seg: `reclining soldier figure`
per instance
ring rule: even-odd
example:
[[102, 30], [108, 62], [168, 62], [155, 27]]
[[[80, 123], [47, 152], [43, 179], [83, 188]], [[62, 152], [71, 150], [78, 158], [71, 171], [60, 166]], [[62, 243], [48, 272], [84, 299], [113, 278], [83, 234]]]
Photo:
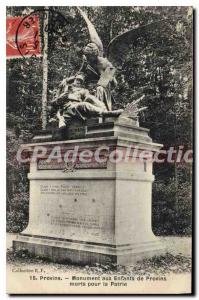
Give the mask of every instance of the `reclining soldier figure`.
[[77, 75], [64, 80], [61, 84], [58, 92], [55, 98], [51, 101], [52, 106], [60, 107], [56, 115], [59, 120], [59, 128], [67, 126], [73, 118], [77, 118], [83, 120], [94, 117], [113, 116], [118, 116], [123, 110], [111, 111], [107, 111], [105, 104], [93, 95], [91, 95], [87, 89], [83, 88], [84, 78], [84, 74], [77, 74]]

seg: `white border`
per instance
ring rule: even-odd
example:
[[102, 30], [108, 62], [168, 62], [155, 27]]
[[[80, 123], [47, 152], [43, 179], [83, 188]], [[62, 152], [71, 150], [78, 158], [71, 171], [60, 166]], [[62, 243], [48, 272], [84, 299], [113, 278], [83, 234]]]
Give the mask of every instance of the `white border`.
[[42, 0], [42, 5], [40, 0], [29, 1], [23, 0], [8, 0], [4, 2], [8, 6], [52, 6], [56, 4], [56, 6], [78, 6], [76, 5], [83, 6], [192, 6], [197, 7], [198, 5], [198, 1], [196, 0], [176, 0], [166, 0], [168, 1], [162, 0], [158, 0], [160, 1], [154, 0], [136, 0], [132, 1], [126, 0], [120, 1], [122, 0], [116, 0], [112, 1], [102, 0], [94, 1], [96, 0], [60, 0], [55, 3], [55, 1], [53, 0]]

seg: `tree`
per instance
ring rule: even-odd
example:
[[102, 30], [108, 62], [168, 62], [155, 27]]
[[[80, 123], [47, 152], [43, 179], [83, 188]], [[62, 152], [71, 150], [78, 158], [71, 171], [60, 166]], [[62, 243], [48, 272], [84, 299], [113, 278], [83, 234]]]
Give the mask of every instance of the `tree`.
[[48, 26], [48, 21], [49, 17], [48, 8], [46, 10], [46, 18], [44, 18], [43, 31], [43, 35], [44, 39], [43, 44], [44, 42], [43, 53], [43, 77], [42, 96], [42, 129], [46, 129], [47, 123], [47, 94], [48, 84], [47, 86], [48, 78], [48, 32], [46, 29]]

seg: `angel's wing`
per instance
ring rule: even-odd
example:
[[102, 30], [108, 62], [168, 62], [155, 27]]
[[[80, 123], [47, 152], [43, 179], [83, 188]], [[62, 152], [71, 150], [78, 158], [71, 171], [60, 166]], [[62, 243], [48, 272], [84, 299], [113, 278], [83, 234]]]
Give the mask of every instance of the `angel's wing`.
[[85, 12], [80, 9], [80, 7], [77, 7], [78, 10], [85, 21], [87, 25], [91, 41], [91, 42], [96, 44], [99, 50], [99, 56], [103, 56], [103, 45], [101, 40], [94, 26], [90, 21], [87, 16]]
[[116, 63], [122, 59], [126, 54], [129, 50], [130, 46], [134, 44], [140, 37], [147, 37], [149, 33], [152, 33], [157, 27], [160, 24], [167, 20], [162, 20], [160, 21], [155, 22], [145, 25], [141, 26], [137, 28], [132, 29], [117, 36], [111, 40], [108, 46], [107, 51], [107, 56], [111, 61]]

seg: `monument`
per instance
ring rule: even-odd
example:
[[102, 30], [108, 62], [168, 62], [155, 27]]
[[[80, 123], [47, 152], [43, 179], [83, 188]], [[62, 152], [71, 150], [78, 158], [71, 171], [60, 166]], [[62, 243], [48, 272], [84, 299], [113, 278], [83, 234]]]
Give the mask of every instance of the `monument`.
[[138, 260], [161, 253], [164, 249], [160, 241], [152, 232], [152, 183], [154, 179], [152, 172], [152, 160], [153, 152], [158, 151], [162, 145], [153, 143], [149, 135], [149, 130], [139, 126], [138, 113], [145, 108], [139, 108], [140, 99], [128, 105], [122, 110], [112, 110], [112, 100], [111, 89], [117, 84], [115, 76], [115, 69], [110, 61], [103, 57], [103, 47], [95, 29], [83, 11], [78, 9], [88, 26], [91, 42], [84, 49], [83, 63], [78, 73], [64, 80], [56, 91], [51, 105], [49, 126], [47, 130], [37, 134], [30, 143], [22, 146], [24, 152], [33, 158], [30, 162], [30, 171], [28, 175], [30, 186], [29, 222], [27, 227], [13, 242], [14, 250], [25, 249], [37, 256], [44, 257], [56, 262], [69, 262], [83, 264], [106, 263], [114, 263], [118, 265], [130, 265]]

